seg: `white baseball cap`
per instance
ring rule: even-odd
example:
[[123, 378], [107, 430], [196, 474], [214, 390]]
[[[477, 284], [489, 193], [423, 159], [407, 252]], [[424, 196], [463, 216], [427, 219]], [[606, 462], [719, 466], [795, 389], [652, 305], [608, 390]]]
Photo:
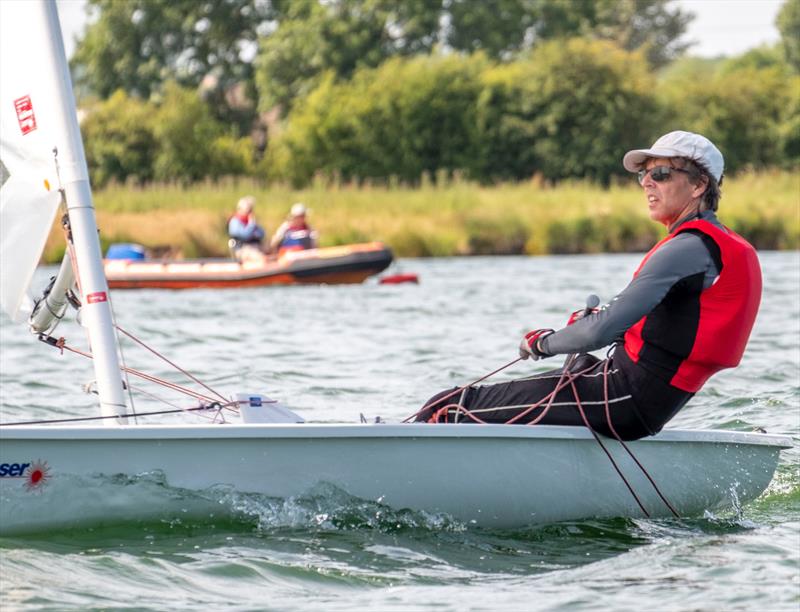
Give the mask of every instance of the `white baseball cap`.
[[307, 211], [305, 204], [299, 202], [292, 205], [290, 212], [290, 216], [294, 217], [301, 216], [305, 215]]
[[254, 196], [249, 195], [241, 198], [237, 203], [237, 209], [242, 212], [251, 212], [253, 209], [256, 201]]
[[724, 159], [721, 153], [713, 143], [702, 135], [684, 131], [674, 131], [660, 137], [649, 149], [632, 150], [626, 153], [623, 159], [623, 165], [629, 172], [637, 172], [648, 158], [659, 158], [682, 157], [698, 162], [704, 166], [719, 183], [724, 169]]

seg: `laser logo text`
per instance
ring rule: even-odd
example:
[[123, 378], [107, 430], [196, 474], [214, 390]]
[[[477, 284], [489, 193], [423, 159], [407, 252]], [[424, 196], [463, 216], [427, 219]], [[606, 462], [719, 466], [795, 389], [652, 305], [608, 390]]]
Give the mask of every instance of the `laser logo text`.
[[27, 462], [14, 462], [0, 463], [0, 479], [20, 479], [24, 480], [24, 485], [27, 490], [35, 490], [41, 487], [48, 481], [50, 474], [50, 469], [47, 462], [39, 460]]

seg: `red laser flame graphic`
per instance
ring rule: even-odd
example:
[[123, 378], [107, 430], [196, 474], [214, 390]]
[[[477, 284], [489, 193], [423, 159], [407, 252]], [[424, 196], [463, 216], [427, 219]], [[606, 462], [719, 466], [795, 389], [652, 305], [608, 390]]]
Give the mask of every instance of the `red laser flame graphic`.
[[31, 463], [30, 467], [26, 471], [25, 475], [26, 481], [25, 485], [26, 489], [30, 491], [37, 490], [44, 486], [50, 477], [50, 469], [46, 461], [37, 460]]

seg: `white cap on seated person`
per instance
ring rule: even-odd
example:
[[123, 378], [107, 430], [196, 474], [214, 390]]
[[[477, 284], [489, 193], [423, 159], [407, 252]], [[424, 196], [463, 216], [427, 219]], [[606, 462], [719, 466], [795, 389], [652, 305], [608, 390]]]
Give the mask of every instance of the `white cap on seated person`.
[[673, 131], [662, 136], [648, 149], [633, 150], [626, 153], [623, 159], [623, 166], [630, 172], [637, 172], [648, 158], [667, 158], [680, 157], [699, 162], [713, 177], [720, 184], [724, 168], [724, 160], [720, 151], [710, 140], [703, 136], [695, 133], [683, 131]]
[[252, 213], [255, 203], [255, 197], [250, 195], [240, 198], [237, 204], [237, 210], [242, 213], [247, 214]]
[[292, 205], [290, 212], [290, 217], [296, 217], [303, 216], [307, 213], [307, 209], [305, 204], [299, 202]]

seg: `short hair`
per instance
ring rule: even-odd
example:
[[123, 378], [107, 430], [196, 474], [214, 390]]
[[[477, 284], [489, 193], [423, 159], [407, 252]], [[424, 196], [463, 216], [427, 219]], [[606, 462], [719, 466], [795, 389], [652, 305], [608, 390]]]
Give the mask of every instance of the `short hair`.
[[249, 211], [253, 209], [256, 201], [255, 197], [251, 195], [241, 197], [237, 204], [237, 209], [241, 211], [245, 209]]
[[701, 210], [706, 210], [717, 211], [721, 197], [721, 184], [724, 177], [721, 176], [718, 182], [708, 169], [698, 161], [682, 157], [670, 158], [671, 163], [687, 172], [690, 182], [695, 185], [699, 183], [702, 177], [706, 177], [706, 189], [702, 197]]

